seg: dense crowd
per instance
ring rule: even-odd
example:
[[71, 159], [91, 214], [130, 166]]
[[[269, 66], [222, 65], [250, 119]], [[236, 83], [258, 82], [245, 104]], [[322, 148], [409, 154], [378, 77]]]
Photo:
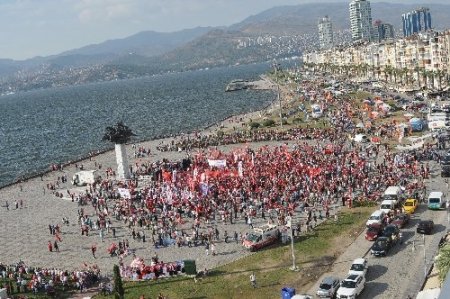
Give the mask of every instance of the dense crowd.
[[[104, 180], [87, 186], [85, 192], [76, 194], [67, 189], [67, 195], [79, 204], [78, 219], [80, 234], [85, 236], [98, 235], [102, 242], [107, 235], [115, 240], [108, 249], [109, 254], [118, 258], [123, 277], [134, 279], [152, 279], [171, 276], [182, 272], [183, 265], [179, 262], [153, 259], [150, 265], [144, 265], [142, 261], [129, 265], [124, 264], [124, 257], [132, 255], [135, 261], [141, 261], [129, 245], [128, 238], [160, 248], [174, 246], [186, 248], [186, 258], [188, 247], [203, 246], [206, 254], [216, 255], [218, 242], [242, 242], [246, 235], [232, 225], [243, 220], [251, 229], [256, 220], [283, 226], [291, 216], [297, 213], [305, 213], [306, 223], [295, 223], [297, 230], [307, 229], [322, 216], [328, 217], [330, 206], [334, 204], [351, 205], [368, 200], [377, 201], [387, 186], [402, 186], [407, 194], [419, 198], [425, 193], [424, 181], [429, 175], [430, 170], [427, 161], [440, 159], [436, 146], [428, 145], [413, 150], [396, 153], [385, 144], [362, 144], [348, 139], [359, 130], [354, 123], [354, 118], [364, 120], [364, 116], [347, 102], [340, 102], [317, 99], [324, 112], [324, 117], [321, 121], [327, 124], [327, 129], [309, 126], [284, 130], [234, 130], [230, 133], [216, 134], [194, 134], [177, 137], [167, 144], [161, 143], [157, 149], [161, 151], [186, 151], [186, 157], [180, 161], [135, 162], [130, 168], [133, 180], [117, 181], [112, 168], [102, 169], [98, 164], [98, 169], [105, 172]], [[278, 146], [263, 146], [255, 150], [245, 145], [228, 153], [218, 150], [216, 146], [239, 143], [245, 144], [258, 141], [279, 141]], [[71, 273], [62, 275], [60, 271], [52, 270], [43, 277], [51, 277], [52, 283], [62, 283], [65, 277], [80, 288], [84, 287], [86, 281]], [[370, 132], [384, 138], [390, 138], [396, 134], [395, 124], [386, 124]], [[135, 159], [151, 155], [150, 149], [133, 145]], [[121, 240], [116, 239], [116, 227], [126, 226], [128, 236]], [[55, 184], [48, 184], [47, 189], [53, 190], [66, 178], [60, 177]], [[56, 238], [61, 235], [59, 226], [52, 230], [50, 225], [50, 232]], [[91, 205], [96, 212], [92, 215], [85, 212], [85, 205]], [[41, 290], [45, 283], [39, 282], [37, 273], [29, 287], [37, 280]], [[226, 230], [218, 231], [217, 223], [226, 224]], [[96, 245], [91, 245], [92, 255], [96, 258]], [[55, 192], [60, 198], [63, 192]], [[68, 219], [63, 219], [64, 223], [68, 224]]]
[[55, 295], [55, 290], [57, 286], [62, 290], [80, 290], [81, 292], [85, 289], [97, 284], [100, 278], [100, 270], [94, 265], [90, 266], [86, 265], [84, 269], [75, 271], [70, 271], [58, 269], [40, 268], [34, 268], [27, 265], [21, 260], [17, 264], [8, 265], [0, 264], [1, 283], [9, 295], [14, 293], [19, 295], [30, 291], [34, 294], [45, 294], [51, 296]]
[[[430, 174], [427, 160], [436, 159], [437, 151], [432, 145], [395, 154], [387, 145], [375, 144], [360, 144], [347, 138], [357, 132], [352, 119], [362, 117], [348, 102], [336, 103], [323, 101], [322, 105], [328, 128], [322, 129], [309, 127], [284, 130], [234, 131], [228, 134], [205, 135], [197, 134], [178, 137], [168, 144], [161, 144], [159, 150], [187, 151], [186, 158], [181, 161], [136, 162], [130, 169], [134, 180], [118, 183], [110, 169], [106, 169], [106, 180], [89, 186], [84, 194], [70, 196], [81, 205], [91, 204], [95, 210], [95, 216], [88, 216], [80, 208], [78, 221], [81, 233], [87, 235], [93, 230], [102, 239], [109, 234], [116, 238], [115, 228], [120, 221], [129, 229], [129, 238], [143, 242], [151, 242], [155, 248], [170, 246], [186, 247], [204, 246], [207, 254], [215, 254], [217, 242], [241, 242], [246, 236], [233, 228], [232, 224], [242, 219], [252, 228], [256, 219], [284, 226], [288, 217], [299, 211], [307, 213], [307, 222], [295, 225], [308, 227], [323, 212], [328, 217], [330, 204], [355, 204], [359, 201], [378, 200], [386, 187], [392, 185], [402, 186], [408, 194], [419, 198], [425, 193], [423, 180]], [[285, 142], [277, 146], [264, 146], [254, 150], [246, 146], [230, 152], [222, 152], [213, 146], [269, 140]], [[128, 239], [111, 244], [109, 254], [118, 256], [124, 274], [131, 270], [123, 262], [123, 258], [135, 253], [129, 250]], [[378, 132], [383, 137], [391, 137], [396, 127], [385, 125]], [[151, 154], [150, 149], [134, 146], [136, 158]], [[228, 224], [228, 230], [218, 231], [214, 223]], [[339, 109], [328, 109], [330, 104], [338, 105]], [[136, 271], [131, 276], [142, 276]]]

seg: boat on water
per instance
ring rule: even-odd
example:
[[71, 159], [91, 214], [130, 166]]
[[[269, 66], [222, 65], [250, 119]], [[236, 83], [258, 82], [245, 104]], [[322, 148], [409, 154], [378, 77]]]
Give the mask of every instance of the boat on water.
[[225, 90], [226, 92], [235, 91], [246, 89], [248, 89], [251, 85], [248, 80], [238, 79], [232, 81], [226, 86]]

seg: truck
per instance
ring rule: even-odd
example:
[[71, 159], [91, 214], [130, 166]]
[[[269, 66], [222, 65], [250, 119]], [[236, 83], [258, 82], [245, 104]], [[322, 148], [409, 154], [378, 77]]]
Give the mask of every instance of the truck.
[[75, 173], [71, 181], [72, 185], [79, 186], [85, 186], [89, 184], [93, 184], [96, 182], [100, 182], [101, 178], [102, 177], [98, 174], [97, 170], [84, 170]]
[[403, 198], [403, 190], [398, 186], [391, 186], [387, 187], [383, 194], [382, 199], [383, 201], [388, 200], [394, 201], [393, 202], [394, 206], [397, 207], [402, 202]]
[[276, 242], [279, 238], [280, 232], [277, 226], [272, 224], [268, 224], [260, 227], [253, 228], [253, 231], [247, 234], [243, 241], [243, 246], [251, 251], [255, 251], [259, 249], [272, 244]]

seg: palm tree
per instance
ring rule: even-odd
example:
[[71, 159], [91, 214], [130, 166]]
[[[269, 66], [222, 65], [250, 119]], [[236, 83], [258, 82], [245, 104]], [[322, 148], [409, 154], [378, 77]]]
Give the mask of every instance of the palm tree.
[[445, 74], [445, 72], [441, 70], [437, 70], [435, 73], [437, 77], [438, 81], [437, 79], [438, 86], [437, 87], [438, 90], [442, 90], [442, 79]]
[[116, 159], [118, 166], [118, 170], [117, 174], [120, 179], [130, 179], [131, 176], [128, 164], [127, 159], [125, 144], [129, 142], [133, 136], [136, 136], [128, 126], [124, 125], [122, 121], [120, 121], [115, 125], [117, 126], [107, 127], [105, 133], [102, 139], [104, 141], [109, 141], [115, 144]]
[[439, 274], [439, 278], [442, 283], [445, 279], [450, 269], [450, 244], [447, 244], [440, 249], [437, 257], [436, 264]]
[[390, 74], [390, 66], [385, 66], [383, 71], [384, 73], [385, 80], [386, 84], [388, 82], [388, 78]]
[[404, 85], [408, 85], [409, 83], [409, 72], [408, 68], [405, 67], [401, 69], [402, 79], [402, 84]]
[[417, 66], [414, 69], [415, 73], [416, 71], [417, 80], [419, 88], [421, 87], [420, 78], [421, 68]]
[[421, 74], [423, 79], [423, 83], [422, 87], [425, 89], [427, 89], [428, 85], [428, 72], [425, 68], [421, 68]]

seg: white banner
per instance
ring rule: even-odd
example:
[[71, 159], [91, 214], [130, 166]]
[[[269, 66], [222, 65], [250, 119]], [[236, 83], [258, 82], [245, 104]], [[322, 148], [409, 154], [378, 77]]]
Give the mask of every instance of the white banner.
[[226, 167], [226, 160], [214, 160], [208, 159], [208, 163], [210, 167], [215, 167], [222, 168]]
[[118, 188], [118, 191], [121, 197], [127, 199], [131, 199], [131, 194], [129, 189], [123, 188]]
[[242, 179], [243, 175], [243, 163], [244, 162], [240, 161], [238, 163], [238, 171], [239, 177], [241, 177]]

